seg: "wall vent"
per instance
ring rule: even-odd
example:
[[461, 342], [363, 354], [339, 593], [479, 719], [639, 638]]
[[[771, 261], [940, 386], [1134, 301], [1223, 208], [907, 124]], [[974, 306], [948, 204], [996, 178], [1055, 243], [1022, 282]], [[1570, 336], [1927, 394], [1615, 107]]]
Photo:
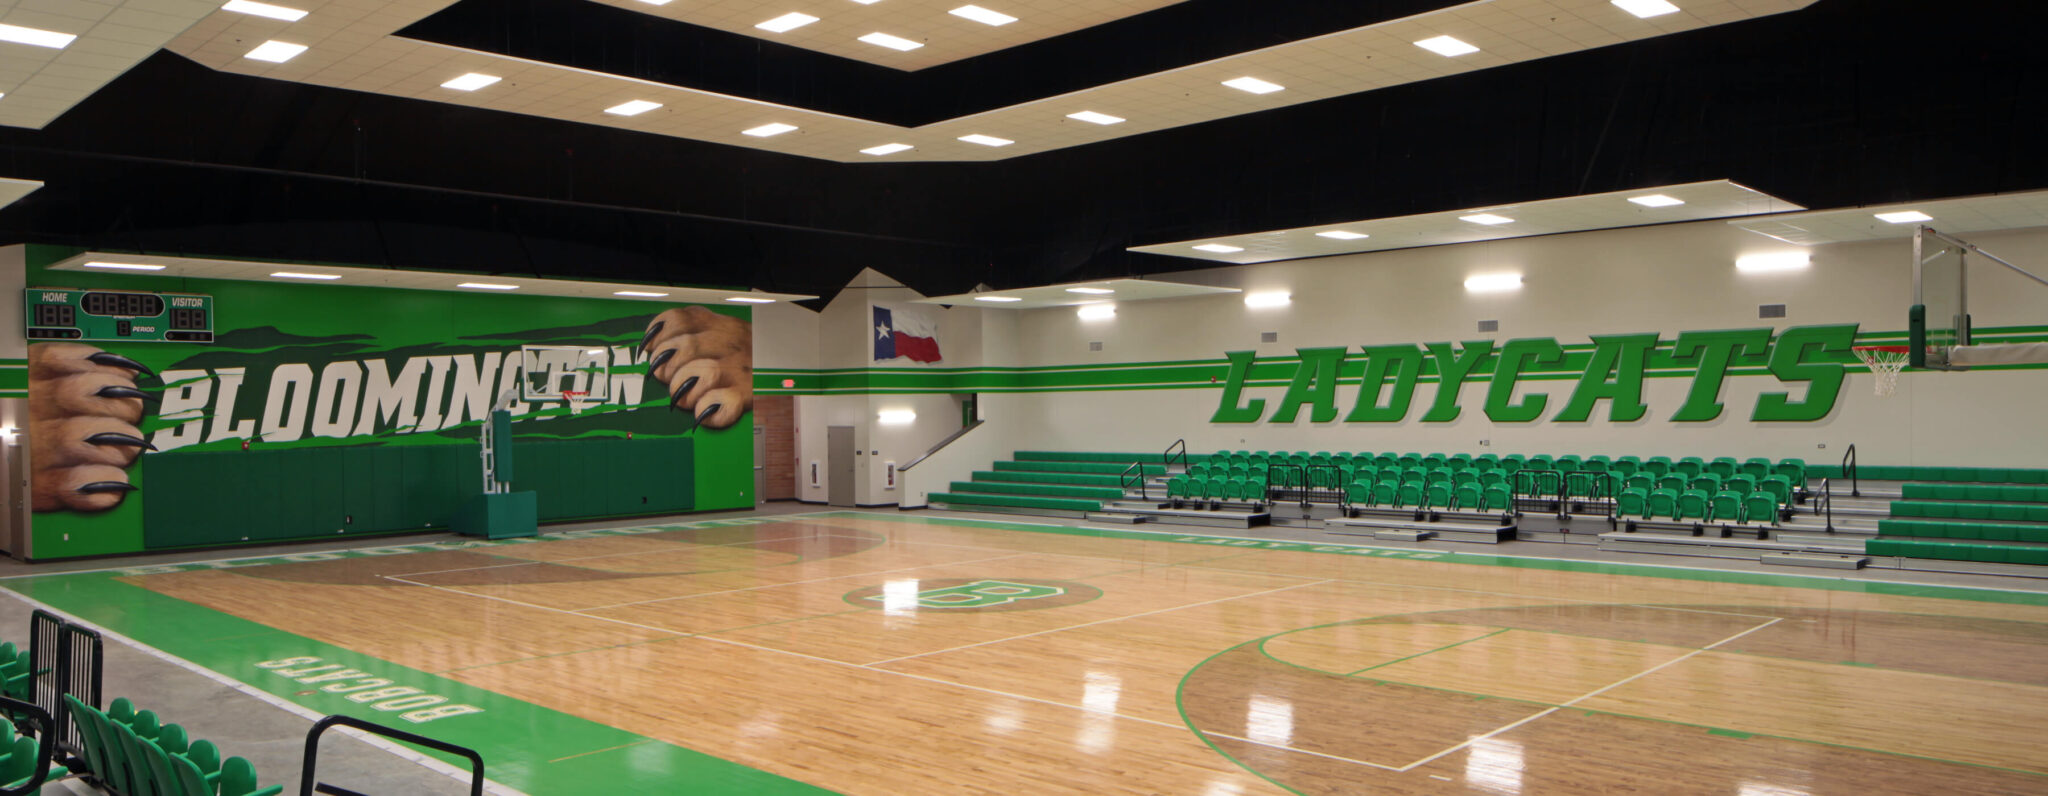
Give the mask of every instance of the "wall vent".
[[1262, 332], [1260, 338], [1262, 343], [1271, 343], [1279, 341], [1277, 332]]
[[1786, 304], [1766, 304], [1759, 306], [1759, 317], [1764, 319], [1783, 318], [1787, 317]]
[[1499, 331], [1499, 320], [1481, 320], [1477, 322], [1477, 331], [1483, 333], [1491, 333]]
[[1103, 351], [1103, 342], [1099, 341], [1091, 341], [1089, 344], [1089, 351]]

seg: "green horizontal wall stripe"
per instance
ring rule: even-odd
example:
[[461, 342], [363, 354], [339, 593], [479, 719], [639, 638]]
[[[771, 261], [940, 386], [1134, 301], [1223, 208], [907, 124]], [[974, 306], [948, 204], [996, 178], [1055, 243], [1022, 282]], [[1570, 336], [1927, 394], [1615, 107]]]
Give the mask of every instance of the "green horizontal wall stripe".
[[[900, 367], [816, 369], [758, 369], [755, 373], [755, 392], [768, 395], [895, 395], [968, 392], [1002, 394], [1220, 388], [1230, 372], [1227, 359], [1210, 359], [1051, 366], [934, 368]], [[1562, 345], [1566, 353], [1562, 365], [1526, 368], [1519, 378], [1523, 381], [1573, 381], [1581, 379], [1595, 349], [1594, 343]], [[1259, 356], [1245, 381], [1246, 388], [1283, 388], [1289, 386], [1302, 360], [1296, 355]], [[1665, 339], [1651, 351], [1645, 369], [1647, 378], [1693, 378], [1695, 366], [1675, 361], [1672, 352], [1675, 340]], [[1975, 339], [1983, 343], [2048, 342], [2047, 326], [1980, 328]], [[1728, 366], [1728, 376], [1769, 376], [1767, 355], [1734, 356]], [[1338, 385], [1361, 386], [1367, 361], [1355, 351], [1338, 367]], [[1467, 385], [1488, 383], [1498, 358], [1498, 347], [1469, 374]], [[1858, 343], [1887, 344], [1906, 338], [1904, 331], [1859, 332]], [[1434, 357], [1424, 356], [1417, 384], [1439, 383]], [[1972, 367], [1982, 371], [2048, 369], [2048, 363]], [[1869, 372], [1850, 357], [1839, 357], [1852, 374]], [[4, 373], [0, 373], [0, 388], [5, 388]]]

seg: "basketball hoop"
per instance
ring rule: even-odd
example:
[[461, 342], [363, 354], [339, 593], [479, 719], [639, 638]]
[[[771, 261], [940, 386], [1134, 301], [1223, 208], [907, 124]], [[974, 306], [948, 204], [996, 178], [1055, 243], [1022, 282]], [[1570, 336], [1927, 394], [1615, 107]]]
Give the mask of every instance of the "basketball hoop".
[[567, 404], [572, 415], [579, 414], [585, 408], [588, 391], [575, 391], [565, 390], [560, 393]]
[[1907, 346], [1857, 346], [1852, 349], [1860, 361], [1867, 366], [1875, 378], [1875, 395], [1881, 398], [1891, 396], [1895, 391], [1899, 375], [1908, 362], [1911, 349]]

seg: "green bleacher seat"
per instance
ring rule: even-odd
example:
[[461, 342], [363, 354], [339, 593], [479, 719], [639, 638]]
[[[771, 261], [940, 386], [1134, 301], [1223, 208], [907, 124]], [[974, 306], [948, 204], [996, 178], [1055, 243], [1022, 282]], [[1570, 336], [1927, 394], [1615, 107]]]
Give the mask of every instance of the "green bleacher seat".
[[1711, 494], [1721, 491], [1724, 477], [1715, 473], [1707, 472], [1692, 478], [1689, 485], [1690, 489], [1702, 491]]
[[1552, 469], [1562, 473], [1578, 472], [1582, 467], [1582, 459], [1576, 455], [1568, 454], [1555, 458]]
[[1654, 518], [1661, 518], [1678, 519], [1678, 503], [1679, 493], [1675, 490], [1661, 488], [1650, 492], [1648, 500], [1648, 516]]
[[1403, 507], [1413, 507], [1420, 506], [1424, 498], [1424, 488], [1421, 483], [1413, 482], [1408, 482], [1401, 485], [1399, 491], [1399, 501], [1396, 505]]
[[1494, 454], [1481, 454], [1473, 460], [1473, 466], [1483, 472], [1497, 470], [1500, 466], [1500, 457]]
[[1481, 511], [1508, 511], [1512, 505], [1512, 496], [1507, 486], [1502, 483], [1484, 487], [1481, 494]]
[[1404, 469], [1420, 467], [1422, 457], [1419, 453], [1405, 453], [1398, 457], [1397, 462]]
[[1669, 473], [1673, 470], [1673, 462], [1669, 457], [1655, 456], [1643, 461], [1643, 469], [1649, 471], [1652, 475], [1660, 478]]
[[1631, 487], [1623, 490], [1617, 497], [1616, 508], [1616, 517], [1649, 517], [1649, 493], [1644, 489], [1636, 487]]
[[1732, 457], [1717, 457], [1708, 462], [1705, 467], [1704, 472], [1711, 472], [1725, 479], [1734, 475], [1739, 471], [1740, 463]]
[[1735, 491], [1725, 490], [1714, 494], [1709, 503], [1707, 518], [1708, 522], [1740, 523], [1743, 515], [1742, 503], [1744, 495]]
[[1547, 454], [1537, 454], [1526, 459], [1524, 463], [1524, 469], [1529, 469], [1549, 471], [1555, 469], [1555, 463], [1553, 457]]
[[1771, 494], [1780, 505], [1791, 505], [1794, 489], [1793, 482], [1784, 475], [1773, 475], [1765, 478], [1758, 485], [1758, 490]]
[[1752, 492], [1743, 499], [1743, 518], [1746, 523], [1776, 525], [1780, 521], [1779, 503], [1769, 492]]
[[1480, 476], [1478, 471], [1470, 469], [1454, 470], [1451, 479], [1454, 486], [1460, 487], [1469, 486], [1477, 487]]
[[1368, 466], [1361, 466], [1353, 470], [1352, 475], [1352, 481], [1357, 482], [1361, 482], [1372, 483], [1378, 480], [1379, 471], [1376, 467]]
[[1682, 473], [1689, 479], [1697, 478], [1699, 474], [1706, 471], [1706, 462], [1702, 457], [1689, 456], [1679, 459], [1673, 466], [1673, 470]]
[[1744, 495], [1757, 490], [1756, 478], [1745, 473], [1739, 473], [1724, 480], [1723, 489], [1733, 491]]
[[1773, 468], [1773, 474], [1785, 476], [1794, 487], [1805, 488], [1807, 478], [1807, 468], [1802, 459], [1783, 459]]
[[1621, 474], [1626, 477], [1634, 474], [1642, 469], [1642, 462], [1637, 456], [1625, 455], [1614, 460], [1610, 470]]
[[1639, 472], [1626, 477], [1624, 483], [1626, 489], [1640, 489], [1646, 493], [1657, 486], [1655, 478], [1647, 473]]
[[1368, 482], [1354, 482], [1347, 487], [1346, 494], [1348, 502], [1355, 505], [1372, 505], [1372, 484]]
[[1451, 504], [1452, 492], [1448, 482], [1435, 482], [1427, 485], [1424, 492], [1424, 501], [1420, 506], [1424, 508], [1439, 509], [1448, 508]]
[[1586, 458], [1581, 466], [1581, 471], [1587, 472], [1606, 473], [1613, 471], [1611, 459], [1604, 455], [1595, 455]]
[[1678, 519], [1685, 520], [1691, 519], [1698, 520], [1704, 520], [1707, 516], [1709, 500], [1708, 494], [1704, 491], [1696, 489], [1691, 489], [1680, 494], [1678, 501]]
[[1503, 470], [1489, 470], [1480, 473], [1479, 482], [1482, 488], [1507, 487], [1508, 476]]
[[1772, 474], [1772, 462], [1766, 458], [1750, 458], [1743, 461], [1739, 467], [1739, 472], [1758, 480]]
[[1689, 487], [1690, 480], [1681, 473], [1673, 471], [1658, 477], [1656, 487], [1661, 490], [1670, 490], [1675, 493], [1683, 491]]
[[1480, 510], [1481, 500], [1481, 491], [1475, 481], [1456, 485], [1453, 495], [1453, 508], [1462, 511], [1473, 511]]
[[1453, 472], [1446, 467], [1436, 467], [1438, 468], [1427, 469], [1424, 475], [1424, 481], [1426, 485], [1449, 484], [1453, 477]]
[[1524, 470], [1514, 481], [1514, 489], [1518, 495], [1529, 496], [1546, 496], [1559, 494], [1562, 486], [1562, 474], [1549, 470]]
[[1510, 454], [1501, 457], [1500, 462], [1502, 470], [1511, 474], [1525, 468], [1527, 459], [1520, 454]]
[[1455, 471], [1461, 471], [1469, 469], [1473, 466], [1473, 459], [1471, 455], [1463, 453], [1459, 453], [1451, 456], [1446, 460], [1446, 466], [1451, 467]]
[[1373, 491], [1373, 503], [1378, 506], [1399, 506], [1399, 484], [1383, 480], [1375, 484]]

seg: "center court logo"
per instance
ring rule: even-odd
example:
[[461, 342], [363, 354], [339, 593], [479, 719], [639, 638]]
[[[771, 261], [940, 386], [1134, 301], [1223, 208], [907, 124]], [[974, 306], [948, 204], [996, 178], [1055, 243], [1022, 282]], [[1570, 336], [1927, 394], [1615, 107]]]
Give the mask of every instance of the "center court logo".
[[856, 606], [889, 610], [906, 610], [960, 612], [990, 612], [1028, 610], [1061, 607], [1088, 601], [1101, 596], [1100, 589], [1080, 583], [1016, 578], [900, 580], [856, 590], [845, 595], [845, 601]]

